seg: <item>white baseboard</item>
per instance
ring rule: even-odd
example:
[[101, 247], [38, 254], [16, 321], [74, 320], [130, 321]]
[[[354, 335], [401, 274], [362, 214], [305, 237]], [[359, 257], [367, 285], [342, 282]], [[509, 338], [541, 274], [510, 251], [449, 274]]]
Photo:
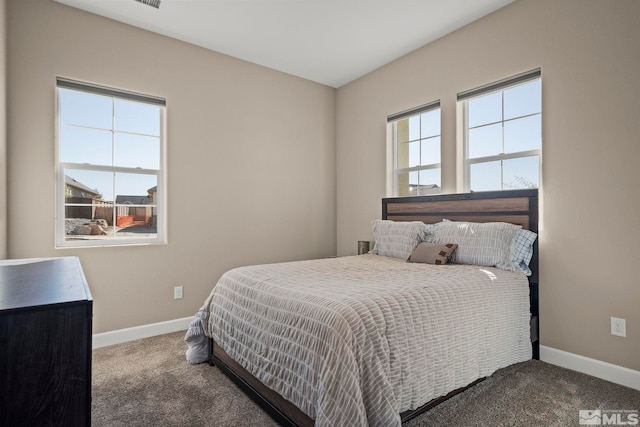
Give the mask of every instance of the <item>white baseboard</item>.
[[189, 317], [179, 319], [144, 325], [101, 333], [93, 334], [92, 339], [92, 345], [93, 349], [102, 347], [126, 342], [138, 339], [160, 335], [183, 330], [186, 331], [193, 317]]
[[627, 368], [609, 363], [541, 345], [540, 348], [540, 359], [545, 362], [590, 375], [632, 388], [640, 390], [640, 371]]

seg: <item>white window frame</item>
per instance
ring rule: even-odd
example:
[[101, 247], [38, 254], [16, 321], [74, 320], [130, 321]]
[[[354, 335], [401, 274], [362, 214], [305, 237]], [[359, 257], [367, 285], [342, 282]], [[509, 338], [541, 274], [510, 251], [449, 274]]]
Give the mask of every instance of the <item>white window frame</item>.
[[[388, 116], [387, 121], [391, 126], [393, 142], [393, 197], [399, 196], [398, 181], [398, 175], [403, 173], [418, 172], [425, 170], [440, 169], [441, 181], [439, 190], [437, 194], [441, 193], [442, 187], [442, 171], [441, 162], [404, 168], [398, 168], [398, 152], [397, 125], [398, 121], [423, 114], [424, 113], [436, 110], [440, 111], [440, 121], [441, 119], [441, 109], [440, 100], [438, 100], [418, 107]], [[442, 152], [442, 129], [439, 135], [435, 135], [428, 138], [440, 137], [440, 149]]]
[[464, 167], [464, 192], [471, 192], [471, 165], [496, 161], [501, 161], [501, 188], [495, 191], [504, 191], [503, 166], [502, 161], [519, 158], [526, 157], [538, 156], [538, 171], [539, 183], [538, 188], [540, 188], [542, 183], [542, 176], [541, 172], [542, 164], [542, 147], [538, 149], [507, 153], [502, 153], [495, 155], [469, 159], [469, 101], [475, 98], [486, 96], [499, 92], [503, 92], [502, 101], [502, 119], [496, 122], [483, 124], [482, 126], [486, 126], [501, 123], [503, 130], [502, 142], [504, 145], [504, 124], [510, 121], [538, 115], [542, 116], [542, 108], [540, 113], [535, 113], [506, 120], [504, 118], [504, 91], [510, 88], [537, 80], [541, 80], [541, 70], [537, 69], [478, 88], [463, 92], [458, 95], [458, 102], [463, 102], [463, 145]]
[[[123, 246], [157, 244], [167, 243], [166, 222], [166, 100], [162, 98], [86, 83], [58, 77], [56, 87], [55, 153], [56, 171], [56, 189], [55, 248], [84, 247]], [[64, 163], [60, 161], [61, 142], [60, 137], [61, 128], [60, 117], [61, 106], [59, 94], [59, 89], [69, 89], [87, 93], [125, 100], [152, 104], [160, 107], [160, 160], [159, 169], [149, 169], [114, 166], [95, 165], [84, 163]], [[73, 240], [66, 240], [65, 223], [65, 207], [75, 205], [66, 203], [66, 182], [64, 173], [65, 169], [85, 170], [118, 173], [153, 175], [157, 176], [157, 189], [154, 212], [156, 216], [156, 237], [99, 239]], [[115, 225], [117, 208], [115, 202], [116, 195], [114, 191], [113, 210], [113, 224]], [[128, 204], [129, 207], [150, 207], [145, 205]], [[85, 206], [81, 204], [76, 206]]]

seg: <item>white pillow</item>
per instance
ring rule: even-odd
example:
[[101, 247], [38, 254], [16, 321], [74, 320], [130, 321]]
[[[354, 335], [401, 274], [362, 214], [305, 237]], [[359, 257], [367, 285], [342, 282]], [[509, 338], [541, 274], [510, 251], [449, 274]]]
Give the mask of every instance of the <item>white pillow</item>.
[[424, 224], [425, 230], [426, 228], [426, 233], [427, 233], [423, 241], [430, 243], [435, 243], [435, 238], [433, 232], [441, 222], [437, 223], [431, 224]]
[[517, 271], [511, 259], [511, 250], [518, 232], [521, 226], [502, 222], [495, 222], [483, 223], [448, 221], [440, 224], [434, 229], [433, 234], [437, 243], [454, 243], [459, 245], [451, 261], [460, 264], [468, 264], [484, 266], [493, 266], [510, 271]]
[[375, 239], [375, 244], [372, 253], [383, 256], [392, 257], [406, 260], [418, 245], [421, 242], [426, 239], [429, 232], [427, 225], [419, 221], [403, 222], [398, 222], [387, 220], [374, 220], [371, 224]]

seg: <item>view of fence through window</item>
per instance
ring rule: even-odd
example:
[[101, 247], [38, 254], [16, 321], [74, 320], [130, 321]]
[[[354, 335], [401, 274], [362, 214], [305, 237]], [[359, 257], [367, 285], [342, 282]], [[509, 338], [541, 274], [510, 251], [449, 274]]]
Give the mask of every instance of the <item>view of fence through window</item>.
[[65, 188], [60, 197], [64, 224], [59, 223], [58, 244], [62, 240], [68, 243], [99, 240], [103, 243], [121, 243], [158, 240], [158, 185], [161, 174], [161, 138], [163, 106], [159, 105], [58, 86], [58, 90], [59, 110], [59, 181], [59, 188]]

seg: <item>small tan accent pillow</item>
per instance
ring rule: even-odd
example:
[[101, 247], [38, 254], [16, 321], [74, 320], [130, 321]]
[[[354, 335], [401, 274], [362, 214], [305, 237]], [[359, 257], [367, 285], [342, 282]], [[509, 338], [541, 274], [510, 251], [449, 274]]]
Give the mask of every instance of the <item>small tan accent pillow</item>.
[[407, 262], [416, 263], [423, 263], [439, 265], [448, 264], [458, 245], [450, 243], [444, 244], [421, 242], [412, 253], [407, 260]]

